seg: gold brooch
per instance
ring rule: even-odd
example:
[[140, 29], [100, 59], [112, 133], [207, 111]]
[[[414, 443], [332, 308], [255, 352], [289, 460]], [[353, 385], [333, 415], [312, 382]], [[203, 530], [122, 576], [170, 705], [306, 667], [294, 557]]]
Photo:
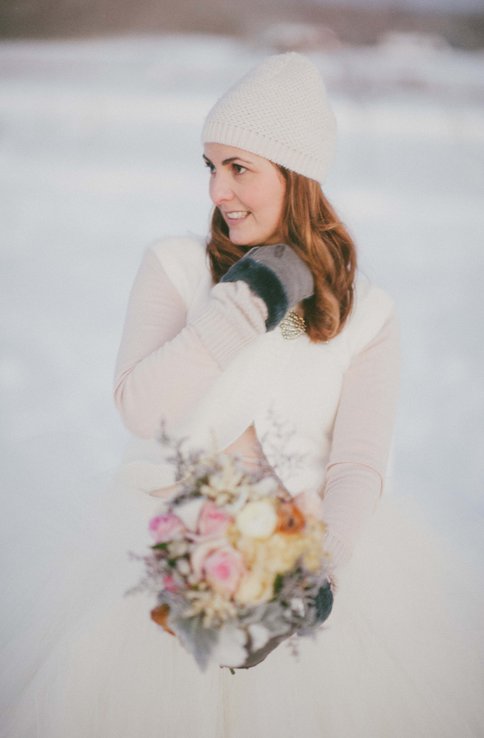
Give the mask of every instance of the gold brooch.
[[296, 338], [306, 332], [306, 323], [303, 317], [293, 311], [289, 311], [279, 325], [284, 339], [291, 340]]

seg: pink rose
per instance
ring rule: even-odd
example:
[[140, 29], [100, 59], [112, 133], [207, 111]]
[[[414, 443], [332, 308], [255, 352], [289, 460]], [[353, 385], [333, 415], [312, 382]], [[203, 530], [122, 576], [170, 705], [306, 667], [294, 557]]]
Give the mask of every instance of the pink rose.
[[233, 520], [232, 516], [219, 507], [213, 502], [209, 500], [203, 506], [201, 510], [198, 522], [198, 531], [201, 535], [208, 536], [223, 536], [228, 526]]
[[164, 589], [170, 592], [175, 592], [178, 588], [176, 584], [175, 579], [170, 575], [165, 575], [163, 578], [163, 589]]
[[222, 539], [206, 541], [198, 545], [192, 553], [191, 560], [193, 570], [196, 576], [206, 579], [215, 590], [221, 593], [230, 595], [235, 592], [242, 576], [246, 571], [241, 554], [229, 545]]
[[179, 518], [171, 513], [160, 514], [151, 519], [149, 523], [149, 530], [156, 543], [160, 543], [172, 540], [185, 531], [185, 527]]
[[208, 555], [204, 562], [203, 567], [208, 582], [214, 589], [222, 594], [233, 595], [237, 588], [243, 573], [245, 573], [245, 568], [241, 554], [231, 547], [228, 546], [214, 551]]

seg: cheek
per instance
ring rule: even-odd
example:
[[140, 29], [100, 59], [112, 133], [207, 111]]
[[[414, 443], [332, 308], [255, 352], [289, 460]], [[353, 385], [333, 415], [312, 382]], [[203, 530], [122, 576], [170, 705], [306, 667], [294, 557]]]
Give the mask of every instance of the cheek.
[[262, 187], [258, 189], [257, 193], [252, 193], [253, 195], [251, 199], [254, 205], [254, 210], [258, 210], [265, 218], [276, 219], [281, 215], [283, 199], [280, 191], [270, 187]]
[[279, 217], [282, 211], [284, 199], [285, 187], [285, 181], [281, 181], [278, 177], [277, 179], [271, 178], [270, 182], [268, 182], [265, 189], [267, 201], [271, 208], [273, 213], [277, 217]]
[[283, 198], [280, 192], [274, 192], [272, 196], [267, 199], [267, 214], [270, 219], [275, 222], [279, 222], [282, 215], [283, 207]]

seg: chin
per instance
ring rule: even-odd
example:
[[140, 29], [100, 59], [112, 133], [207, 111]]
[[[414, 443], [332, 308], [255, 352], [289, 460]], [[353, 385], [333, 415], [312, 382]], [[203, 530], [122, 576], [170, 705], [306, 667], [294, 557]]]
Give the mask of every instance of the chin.
[[235, 234], [233, 235], [229, 233], [229, 237], [232, 243], [239, 246], [249, 246], [254, 245], [258, 242], [253, 239], [248, 239], [241, 234]]
[[240, 234], [233, 234], [233, 235], [229, 233], [229, 237], [232, 243], [236, 245], [242, 246], [246, 246], [250, 247], [260, 245], [266, 243], [264, 236], [251, 236]]
[[236, 245], [243, 245], [246, 243], [245, 239], [243, 239], [239, 236], [232, 236], [229, 232], [229, 238], [232, 243]]

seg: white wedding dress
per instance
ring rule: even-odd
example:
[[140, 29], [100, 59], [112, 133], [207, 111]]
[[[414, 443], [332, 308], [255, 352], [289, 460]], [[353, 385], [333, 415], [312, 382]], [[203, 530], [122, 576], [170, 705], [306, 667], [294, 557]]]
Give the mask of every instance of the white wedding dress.
[[332, 613], [315, 640], [298, 638], [299, 654], [296, 658], [286, 642], [255, 668], [234, 672], [214, 666], [203, 674], [175, 639], [150, 620], [149, 611], [154, 603], [145, 595], [123, 595], [142, 575], [140, 562], [129, 560], [128, 550], [143, 554], [150, 543], [146, 523], [160, 502], [115, 478], [109, 483], [99, 478], [90, 482], [96, 487], [92, 495], [73, 488], [58, 510], [38, 494], [16, 512], [33, 515], [38, 523], [22, 550], [26, 551], [4, 588], [2, 683], [2, 737], [7, 738], [311, 738], [477, 738], [484, 735], [482, 606], [475, 575], [463, 568], [411, 503], [385, 494], [350, 563], [341, 571]]
[[[234, 672], [214, 665], [203, 674], [177, 641], [153, 622], [148, 614], [155, 603], [147, 595], [124, 595], [143, 575], [141, 562], [130, 560], [128, 552], [144, 554], [151, 542], [146, 526], [161, 502], [142, 491], [123, 466], [123, 474], [83, 479], [69, 468], [64, 483], [58, 482], [61, 454], [56, 450], [49, 465], [43, 452], [29, 458], [44, 465], [43, 476], [55, 480], [52, 486], [25, 484], [24, 495], [7, 494], [1, 516], [8, 524], [4, 543], [10, 558], [2, 591], [4, 610], [2, 629], [2, 738], [296, 738], [480, 738], [484, 735], [482, 598], [476, 577], [410, 502], [399, 499], [386, 490], [350, 561], [338, 574], [333, 610], [315, 640], [298, 638], [298, 658], [284, 642], [257, 667]], [[294, 437], [296, 451], [310, 417], [318, 455], [293, 482], [305, 489], [319, 489], [326, 462], [323, 433], [337, 409], [348, 334], [341, 334], [327, 349], [313, 348], [305, 337], [291, 343], [272, 331], [245, 348], [190, 414], [189, 439], [206, 435], [209, 428], [223, 428], [222, 439], [239, 439], [251, 422], [264, 431], [263, 410], [274, 392], [287, 416], [299, 420], [301, 431]], [[139, 345], [144, 335], [172, 330], [172, 336], [181, 330], [183, 312], [168, 318], [177, 308], [154, 254], [149, 253], [138, 278], [138, 295], [151, 311], [141, 323], [136, 299], [130, 339], [118, 372], [122, 373], [151, 351]], [[210, 298], [211, 284], [201, 243], [184, 240], [165, 241], [158, 246], [175, 278], [177, 259], [186, 259], [178, 283], [191, 310]], [[187, 378], [178, 386], [178, 369], [199, 371], [192, 348], [171, 366], [175, 382], [165, 392], [167, 404], [174, 390], [186, 401]], [[364, 306], [362, 292], [354, 320], [361, 335], [360, 311], [381, 322], [386, 309], [378, 290], [373, 312]], [[314, 391], [305, 391], [301, 378], [316, 373], [328, 401], [314, 405]], [[375, 411], [369, 390], [369, 411], [356, 413], [364, 427], [385, 413]], [[285, 370], [291, 387], [296, 373], [298, 394], [277, 392]], [[145, 394], [147, 416], [166, 366]], [[145, 389], [150, 378], [143, 374], [137, 385]], [[378, 379], [378, 364], [371, 370], [372, 382]], [[166, 341], [157, 334], [155, 348]], [[192, 275], [196, 290], [184, 277]], [[139, 397], [130, 403], [138, 409]]]

